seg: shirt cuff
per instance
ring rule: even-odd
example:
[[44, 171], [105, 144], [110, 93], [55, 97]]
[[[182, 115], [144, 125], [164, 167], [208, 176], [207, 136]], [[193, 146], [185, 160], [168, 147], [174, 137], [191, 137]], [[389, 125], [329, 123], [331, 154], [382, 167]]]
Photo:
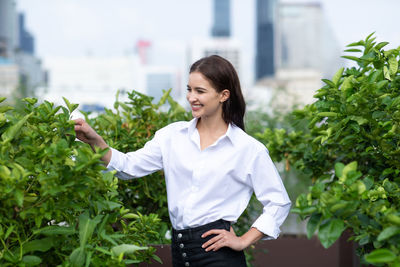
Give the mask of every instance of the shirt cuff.
[[279, 236], [280, 232], [281, 232], [279, 228], [276, 224], [275, 219], [270, 215], [266, 213], [262, 213], [253, 224], [252, 226], [261, 232], [266, 235], [266, 236], [261, 239], [264, 240], [268, 240], [275, 239]]
[[120, 154], [124, 154], [123, 153], [113, 148], [109, 147], [109, 148], [111, 151], [111, 157], [109, 162], [107, 166], [106, 165], [107, 170], [112, 171], [110, 170], [115, 170], [120, 171], [121, 169], [119, 165], [120, 160], [118, 159], [122, 157], [121, 156]]

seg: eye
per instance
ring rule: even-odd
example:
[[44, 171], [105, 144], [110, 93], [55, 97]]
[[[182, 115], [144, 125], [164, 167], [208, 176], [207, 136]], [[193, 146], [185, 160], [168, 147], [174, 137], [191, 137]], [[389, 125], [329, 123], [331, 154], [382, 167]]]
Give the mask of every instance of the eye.
[[189, 87], [187, 87], [187, 91], [190, 92], [191, 92], [191, 88]]

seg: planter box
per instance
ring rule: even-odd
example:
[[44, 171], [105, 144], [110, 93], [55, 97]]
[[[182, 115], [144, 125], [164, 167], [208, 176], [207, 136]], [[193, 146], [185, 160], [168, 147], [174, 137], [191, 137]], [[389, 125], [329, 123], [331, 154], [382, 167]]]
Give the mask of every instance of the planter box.
[[[355, 244], [347, 241], [349, 235], [345, 233], [339, 240], [328, 249], [323, 248], [315, 236], [309, 241], [305, 236], [287, 235], [282, 235], [277, 240], [263, 241], [259, 241], [254, 247], [253, 254], [254, 258], [253, 263], [254, 267], [322, 267], [360, 267], [357, 257], [354, 254]], [[164, 263], [160, 264], [154, 261], [148, 264], [144, 263], [139, 264], [140, 267], [144, 267], [149, 266], [153, 267], [160, 266], [167, 267], [172, 266], [170, 245], [156, 245], [157, 250], [157, 254]]]

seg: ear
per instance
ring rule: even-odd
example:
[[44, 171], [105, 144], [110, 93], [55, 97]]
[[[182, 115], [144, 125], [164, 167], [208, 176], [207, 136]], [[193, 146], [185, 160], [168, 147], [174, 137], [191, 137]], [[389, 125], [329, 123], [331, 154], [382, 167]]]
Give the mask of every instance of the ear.
[[230, 91], [228, 89], [224, 89], [224, 90], [220, 92], [220, 103], [222, 103], [229, 99], [230, 95]]

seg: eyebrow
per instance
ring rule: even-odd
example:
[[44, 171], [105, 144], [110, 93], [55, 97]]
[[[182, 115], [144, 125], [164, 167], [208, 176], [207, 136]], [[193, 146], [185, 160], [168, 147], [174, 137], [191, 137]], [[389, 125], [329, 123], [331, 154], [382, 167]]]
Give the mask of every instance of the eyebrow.
[[[207, 89], [202, 87], [194, 87], [193, 89], [198, 89], [196, 90], [200, 89], [208, 91], [207, 90]], [[189, 85], [187, 85], [187, 88], [191, 88], [192, 89]]]

